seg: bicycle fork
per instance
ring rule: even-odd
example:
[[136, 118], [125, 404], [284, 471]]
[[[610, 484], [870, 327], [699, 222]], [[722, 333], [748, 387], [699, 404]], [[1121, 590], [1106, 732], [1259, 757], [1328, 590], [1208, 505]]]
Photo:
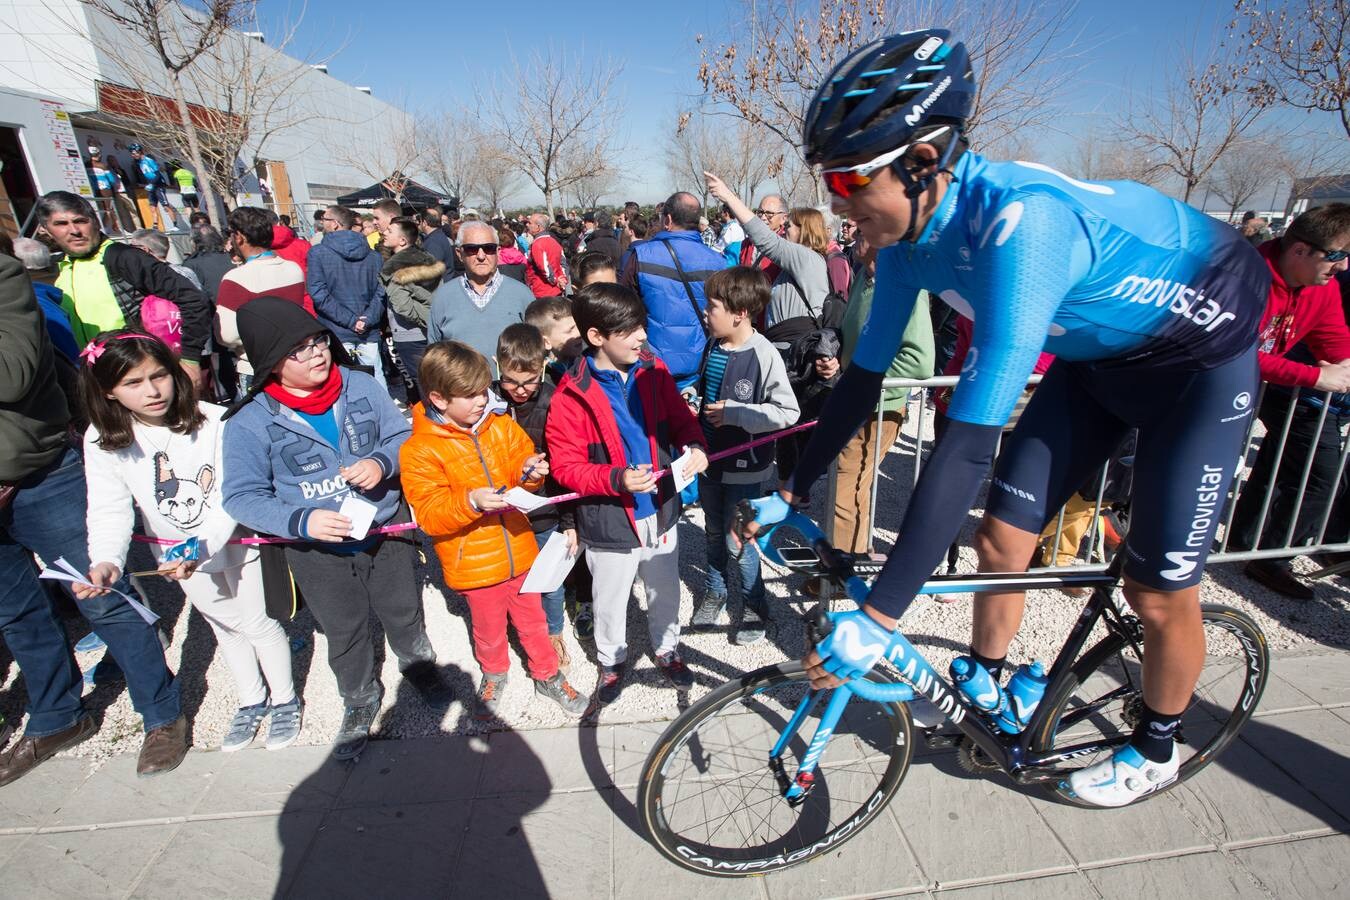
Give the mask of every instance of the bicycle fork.
[[820, 757], [833, 734], [836, 726], [853, 694], [845, 685], [833, 691], [794, 777], [788, 777], [782, 758], [793, 736], [797, 734], [805, 720], [819, 704], [823, 692], [813, 689], [803, 698], [773, 748], [769, 762], [782, 794], [790, 806], [796, 807], [805, 802], [815, 782], [815, 771]]

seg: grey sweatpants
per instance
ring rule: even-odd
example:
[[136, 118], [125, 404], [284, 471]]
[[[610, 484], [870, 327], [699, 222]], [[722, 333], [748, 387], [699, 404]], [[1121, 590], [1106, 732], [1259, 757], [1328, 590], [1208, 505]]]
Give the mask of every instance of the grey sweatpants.
[[673, 525], [663, 533], [657, 533], [658, 515], [652, 515], [636, 522], [640, 547], [626, 551], [615, 551], [586, 548], [586, 560], [593, 577], [594, 637], [598, 661], [603, 665], [618, 665], [627, 658], [626, 622], [628, 604], [636, 578], [642, 578], [646, 592], [648, 622], [653, 650], [658, 654], [672, 651], [678, 646], [680, 633], [679, 618], [680, 594], [677, 528]]

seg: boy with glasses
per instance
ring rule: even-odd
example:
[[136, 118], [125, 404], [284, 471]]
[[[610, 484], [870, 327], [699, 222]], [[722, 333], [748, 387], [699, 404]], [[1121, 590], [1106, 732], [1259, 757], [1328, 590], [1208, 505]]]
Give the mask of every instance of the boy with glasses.
[[[538, 454], [547, 455], [545, 427], [555, 388], [544, 376], [548, 350], [544, 337], [532, 324], [519, 323], [507, 327], [498, 338], [496, 360], [500, 377], [496, 385], [497, 393], [506, 403], [508, 413], [531, 439]], [[529, 520], [537, 542], [541, 550], [556, 531], [563, 530], [573, 553], [579, 544], [569, 503], [561, 506], [549, 505], [529, 513]], [[561, 587], [542, 596], [542, 606], [546, 616], [548, 635], [563, 669], [569, 665], [570, 657], [563, 635], [565, 588]], [[551, 478], [546, 480], [542, 494], [553, 495], [564, 493]]]
[[[372, 610], [377, 614], [403, 675], [431, 709], [441, 711], [450, 703], [450, 691], [441, 678], [425, 627], [415, 563], [415, 543], [404, 535], [382, 535], [376, 530], [385, 525], [411, 521], [399, 484], [399, 451], [412, 429], [379, 382], [352, 367], [349, 353], [321, 323], [292, 302], [265, 296], [246, 305], [237, 316], [241, 339], [256, 376], [248, 393], [225, 413], [223, 507], [237, 521], [262, 534], [288, 538], [285, 555], [295, 581], [322, 630], [345, 710], [332, 753], [339, 761], [359, 756], [381, 707], [384, 690], [377, 671], [369, 618]], [[369, 530], [358, 529], [353, 517], [364, 512]]]

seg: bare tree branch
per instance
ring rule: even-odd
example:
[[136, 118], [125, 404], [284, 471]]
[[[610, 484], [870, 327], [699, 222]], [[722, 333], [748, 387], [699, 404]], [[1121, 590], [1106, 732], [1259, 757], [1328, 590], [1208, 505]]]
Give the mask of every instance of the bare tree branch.
[[1274, 3], [1263, 0], [1237, 0], [1235, 17], [1228, 30], [1254, 51], [1258, 65], [1252, 72], [1251, 89], [1267, 100], [1275, 99], [1299, 109], [1327, 112], [1336, 116], [1346, 135], [1350, 138], [1350, 0], [1308, 0]]
[[612, 166], [617, 155], [618, 126], [624, 108], [614, 89], [623, 66], [608, 62], [587, 63], [581, 57], [550, 49], [532, 54], [524, 66], [515, 60], [513, 78], [496, 78], [487, 85], [479, 85], [480, 107], [494, 111], [485, 130], [496, 151], [542, 192], [549, 216], [553, 217], [555, 194], [583, 180], [598, 176]]
[[198, 174], [204, 209], [210, 217], [214, 214], [216, 192], [204, 161], [198, 130], [190, 112], [183, 85], [183, 73], [211, 49], [217, 47], [230, 30], [254, 16], [256, 0], [209, 0], [188, 6], [173, 0], [79, 0], [82, 4], [153, 49], [163, 67], [178, 110], [180, 123], [187, 140], [190, 157]]
[[1250, 133], [1268, 109], [1268, 99], [1242, 88], [1251, 62], [1229, 54], [1220, 62], [1216, 51], [1212, 60], [1196, 59], [1193, 54], [1179, 53], [1172, 55], [1180, 64], [1169, 72], [1169, 80], [1162, 91], [1134, 104], [1115, 126], [1137, 153], [1150, 161], [1145, 171], [1151, 174], [1166, 172], [1179, 179], [1183, 187], [1183, 201], [1189, 202], [1196, 187], [1205, 181], [1212, 169], [1237, 141]]
[[[849, 52], [885, 34], [942, 21], [968, 46], [980, 85], [969, 127], [971, 139], [983, 148], [996, 144], [1031, 126], [1048, 124], [1055, 95], [1074, 72], [1065, 64], [1074, 42], [1065, 29], [1071, 10], [1023, 0], [1007, 0], [993, 16], [987, 5], [970, 0], [951, 3], [924, 2], [903, 4], [896, 0], [743, 0], [730, 34], [714, 43], [696, 36], [702, 48], [698, 76], [706, 93], [734, 115], [779, 138], [785, 157], [798, 155], [805, 106], [824, 77]], [[824, 202], [819, 184], [815, 186], [816, 202]]]

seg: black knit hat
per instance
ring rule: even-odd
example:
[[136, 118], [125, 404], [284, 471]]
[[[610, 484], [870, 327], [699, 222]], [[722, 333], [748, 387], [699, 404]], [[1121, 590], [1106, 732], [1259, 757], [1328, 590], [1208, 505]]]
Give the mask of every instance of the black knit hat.
[[238, 412], [264, 387], [275, 367], [297, 347], [315, 335], [328, 333], [333, 364], [353, 368], [353, 362], [342, 343], [322, 324], [301, 306], [282, 298], [263, 296], [248, 302], [238, 310], [236, 319], [238, 331], [248, 360], [254, 371], [254, 380], [247, 393], [231, 406], [221, 418], [226, 419]]

